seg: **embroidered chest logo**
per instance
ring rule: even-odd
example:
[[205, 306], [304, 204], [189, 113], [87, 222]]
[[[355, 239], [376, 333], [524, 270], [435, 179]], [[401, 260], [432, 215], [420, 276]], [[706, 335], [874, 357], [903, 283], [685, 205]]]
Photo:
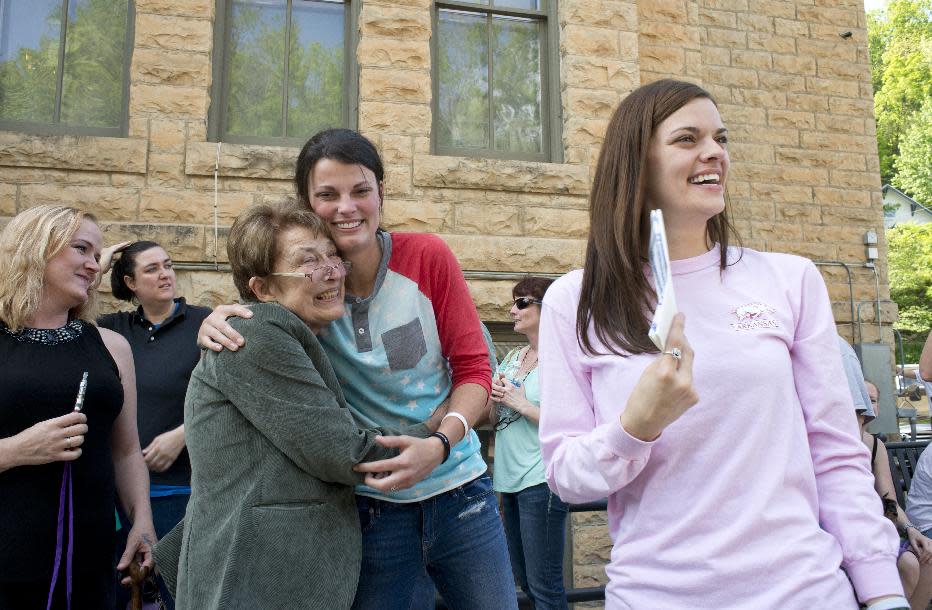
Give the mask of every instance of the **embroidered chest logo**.
[[758, 329], [775, 328], [779, 327], [778, 322], [771, 317], [776, 311], [774, 308], [763, 303], [755, 302], [735, 308], [731, 313], [736, 317], [737, 321], [730, 324], [733, 329], [737, 331], [746, 331]]

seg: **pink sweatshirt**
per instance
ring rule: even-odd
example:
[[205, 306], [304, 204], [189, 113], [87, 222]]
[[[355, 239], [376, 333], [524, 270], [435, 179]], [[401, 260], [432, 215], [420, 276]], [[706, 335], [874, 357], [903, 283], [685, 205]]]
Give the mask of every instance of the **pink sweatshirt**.
[[623, 357], [583, 355], [575, 334], [582, 271], [573, 271], [555, 282], [545, 296], [540, 327], [541, 445], [549, 485], [564, 501], [576, 503], [608, 497], [609, 529], [613, 542], [606, 595], [608, 608], [748, 608], [857, 608], [849, 577], [860, 600], [903, 593], [896, 567], [898, 538], [873, 488], [868, 452], [860, 440], [851, 397], [843, 375], [829, 299], [821, 275], [810, 261], [794, 256], [732, 249], [732, 259], [743, 258], [720, 273], [718, 246], [704, 255], [672, 263], [677, 304], [686, 317], [686, 335], [695, 352], [694, 382], [700, 401], [650, 443], [628, 436], [617, 419], [640, 375], [656, 354]]

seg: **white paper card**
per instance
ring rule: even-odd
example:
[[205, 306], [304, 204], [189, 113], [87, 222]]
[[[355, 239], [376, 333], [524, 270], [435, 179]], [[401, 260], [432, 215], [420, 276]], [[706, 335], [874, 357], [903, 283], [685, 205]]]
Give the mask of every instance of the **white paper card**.
[[653, 210], [650, 214], [650, 222], [651, 230], [648, 257], [655, 283], [658, 301], [651, 323], [648, 336], [660, 351], [664, 351], [668, 334], [677, 311], [670, 267], [669, 253], [663, 218], [661, 210]]

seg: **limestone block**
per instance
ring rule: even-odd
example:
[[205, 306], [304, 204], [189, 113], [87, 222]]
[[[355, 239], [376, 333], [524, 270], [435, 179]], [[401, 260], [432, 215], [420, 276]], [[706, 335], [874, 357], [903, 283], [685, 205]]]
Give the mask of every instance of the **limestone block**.
[[468, 283], [471, 296], [482, 320], [488, 322], [510, 322], [511, 318], [508, 312], [512, 304], [511, 291], [516, 282], [512, 280], [495, 281], [483, 280], [470, 280]]
[[206, 116], [209, 101], [207, 87], [186, 87], [138, 83], [131, 86], [130, 101], [130, 113], [153, 113], [164, 117], [175, 116], [182, 116], [201, 117]]
[[557, 237], [588, 238], [589, 230], [589, 216], [588, 211], [533, 207], [527, 207], [525, 211], [525, 229], [527, 235], [546, 237]]
[[417, 135], [424, 136], [429, 134], [431, 123], [431, 110], [428, 104], [407, 104], [386, 102], [364, 101], [359, 104], [359, 129], [412, 136]]
[[[547, 198], [546, 204], [547, 206], [552, 207], [588, 210], [588, 197], [576, 196], [565, 196], [555, 195]], [[535, 203], [531, 195], [527, 194], [521, 196], [521, 203]]]
[[864, 207], [866, 208], [872, 205], [871, 198], [872, 192], [861, 189], [853, 189], [835, 188], [820, 186], [813, 188], [813, 199], [816, 204], [825, 205], [824, 210], [832, 209], [828, 206]]
[[649, 21], [641, 21], [639, 33], [641, 45], [647, 44], [661, 46], [671, 46], [682, 49], [698, 50], [700, 46], [699, 30], [694, 26], [684, 23], [676, 23]]
[[171, 153], [153, 153], [149, 155], [148, 171], [147, 175], [148, 179], [148, 185], [155, 187], [183, 187], [185, 175], [184, 170], [185, 163], [184, 159], [184, 155]]
[[731, 50], [727, 48], [703, 45], [701, 52], [702, 63], [708, 65], [714, 65], [727, 66], [731, 65]]
[[637, 61], [640, 36], [637, 32], [621, 32], [618, 34], [619, 40], [619, 56], [626, 61]]
[[639, 67], [635, 61], [610, 60], [603, 58], [595, 58], [571, 56], [565, 56], [561, 62], [561, 82], [566, 87], [573, 87], [597, 89], [612, 89], [626, 94], [640, 85], [639, 78]]
[[803, 147], [824, 150], [834, 150], [856, 152], [860, 152], [866, 155], [876, 154], [876, 138], [872, 136], [865, 136], [853, 134], [837, 133], [818, 131], [802, 132], [800, 140]]
[[[300, 150], [296, 148], [271, 146], [231, 144], [223, 143], [220, 149], [220, 176], [291, 180], [294, 175], [294, 166]], [[189, 175], [204, 175], [213, 176], [217, 157], [217, 143], [203, 142], [187, 142], [185, 158], [185, 172]]]
[[[793, 110], [801, 110], [813, 112], [826, 111], [829, 107], [829, 98], [823, 95], [803, 94], [795, 93], [791, 93], [786, 96], [788, 109]], [[836, 98], [840, 100], [845, 98]]]
[[608, 126], [609, 121], [608, 117], [600, 119], [589, 119], [582, 117], [571, 116], [566, 120], [563, 132], [563, 139], [565, 144], [569, 146], [601, 145]]
[[642, 0], [637, 3], [639, 18], [642, 26], [644, 21], [679, 22], [685, 22], [687, 17], [685, 9], [686, 2], [683, 0]]
[[702, 6], [705, 7], [722, 10], [737, 11], [748, 11], [748, 0], [703, 0]]
[[145, 13], [164, 15], [174, 15], [207, 19], [212, 19], [214, 15], [214, 2], [210, 0], [185, 0], [183, 3], [176, 0], [136, 0], [135, 5], [136, 14]]
[[389, 7], [366, 3], [362, 7], [359, 23], [363, 41], [367, 36], [374, 36], [411, 41], [417, 40], [426, 41], [430, 39], [431, 33], [431, 16], [429, 11], [405, 7]]
[[736, 13], [732, 11], [715, 10], [706, 8], [699, 8], [699, 23], [703, 25], [711, 25], [719, 27], [730, 28], [734, 29], [736, 26]]
[[712, 44], [719, 46], [735, 49], [748, 48], [748, 33], [726, 28], [719, 28], [710, 26], [699, 29], [700, 39], [701, 44]]
[[851, 117], [820, 113], [816, 115], [816, 129], [823, 131], [835, 133], [864, 134], [864, 125], [863, 120], [852, 120]]
[[456, 255], [463, 269], [472, 270], [489, 270], [519, 272], [562, 273], [581, 266], [583, 260], [585, 240], [534, 238], [530, 237], [519, 240], [509, 237], [461, 235], [444, 234], [443, 237]]
[[815, 128], [816, 122], [814, 113], [779, 109], [772, 109], [767, 112], [768, 122], [771, 126], [804, 129], [811, 129]]
[[773, 18], [768, 16], [749, 13], [737, 14], [736, 27], [740, 30], [762, 32], [774, 32]]
[[413, 145], [412, 138], [408, 136], [402, 136], [390, 134], [386, 134], [381, 139], [380, 145], [378, 147], [384, 162], [390, 164], [409, 164], [413, 156]]
[[778, 0], [750, 0], [749, 7], [750, 12], [756, 14], [789, 19], [793, 19], [797, 16], [796, 9], [798, 3], [796, 1]]
[[836, 8], [832, 8], [821, 6], [808, 6], [801, 4], [797, 8], [797, 18], [803, 20], [815, 23], [846, 27], [856, 27], [858, 23], [857, 9], [854, 7]]
[[730, 137], [734, 140], [749, 143], [759, 143], [772, 145], [795, 146], [799, 146], [800, 138], [799, 130], [795, 129], [757, 126], [747, 126], [740, 124], [728, 127], [731, 133]]
[[766, 222], [751, 222], [751, 236], [754, 238], [768, 240], [780, 240], [789, 241], [802, 239], [802, 227], [795, 223], [778, 223], [770, 220]]
[[561, 23], [585, 25], [596, 27], [606, 27], [619, 31], [636, 32], [638, 25], [638, 14], [636, 2], [616, 0], [568, 0], [560, 3]]
[[101, 220], [131, 221], [136, 219], [139, 197], [139, 191], [135, 189], [125, 189], [109, 187], [73, 185], [65, 188], [56, 184], [25, 184], [20, 186], [20, 198], [19, 205], [21, 210], [30, 207], [43, 204], [68, 205], [82, 210], [91, 212]]
[[796, 241], [785, 242], [776, 240], [767, 243], [766, 251], [791, 253], [815, 260], [837, 260], [837, 249], [833, 244], [820, 243], [805, 241], [804, 242]]
[[828, 97], [828, 106], [832, 115], [851, 115], [863, 118], [873, 118], [874, 106], [872, 101], [868, 99], [856, 99], [836, 97]]
[[831, 207], [827, 206], [822, 208], [822, 215], [824, 224], [829, 225], [838, 225], [846, 223], [854, 223], [860, 226], [873, 224], [878, 226], [883, 224], [883, 210], [872, 207]]
[[[113, 174], [102, 172], [79, 171], [67, 170], [55, 170], [42, 168], [0, 166], [0, 182], [19, 183], [30, 183], [68, 185], [90, 185], [105, 186], [111, 183], [110, 176]], [[130, 174], [136, 176], [140, 174]]]
[[204, 227], [187, 225], [172, 225], [137, 223], [124, 223], [102, 222], [101, 227], [104, 237], [104, 243], [110, 244], [122, 241], [153, 240], [161, 244], [176, 262], [191, 261], [202, 262], [204, 255]]
[[446, 188], [468, 188], [528, 192], [583, 195], [588, 193], [588, 168], [584, 166], [495, 159], [478, 159], [459, 157], [446, 157], [427, 155], [416, 155], [414, 159], [414, 184], [420, 186], [430, 186]]
[[386, 199], [384, 204], [382, 226], [389, 230], [410, 231], [434, 233], [449, 231], [453, 224], [453, 205], [449, 203], [423, 200]]
[[425, 71], [397, 70], [362, 68], [360, 75], [359, 83], [360, 99], [383, 101], [390, 101], [421, 104], [429, 104], [431, 100], [431, 94], [430, 74]]
[[665, 46], [659, 46], [642, 43], [639, 47], [639, 64], [642, 70], [646, 72], [657, 72], [663, 74], [683, 74], [685, 67], [685, 51], [681, 48]]
[[[149, 222], [196, 224], [213, 225], [213, 217], [214, 195], [213, 191], [186, 189], [150, 189], [143, 190], [140, 196], [140, 207], [139, 220]], [[217, 199], [218, 207], [217, 211], [218, 223], [230, 226], [238, 214], [254, 202], [255, 194], [248, 192], [219, 191]]]
[[599, 564], [604, 565], [609, 561], [612, 545], [608, 532], [607, 526], [590, 526], [575, 529], [573, 535], [573, 553], [574, 563], [583, 564]]
[[758, 74], [756, 70], [741, 68], [713, 66], [709, 66], [706, 71], [704, 78], [710, 82], [735, 87], [739, 87], [758, 88]]
[[803, 56], [776, 54], [773, 57], [773, 68], [778, 71], [796, 74], [815, 75], [817, 68], [815, 58]]
[[463, 234], [510, 235], [518, 235], [522, 233], [520, 220], [521, 208], [516, 206], [461, 204], [455, 206], [455, 232]]
[[879, 189], [881, 185], [879, 174], [875, 172], [861, 171], [831, 170], [828, 184], [831, 186], [852, 188]]
[[825, 167], [830, 169], [851, 170], [864, 172], [866, 168], [865, 158], [864, 154], [827, 151], [815, 151], [806, 149], [778, 148], [776, 154], [776, 160], [778, 164], [803, 165], [815, 167]]
[[364, 37], [360, 40], [357, 50], [357, 60], [361, 66], [368, 66], [387, 67], [401, 69], [418, 69], [422, 70], [430, 68], [430, 52], [427, 41], [369, 37]]
[[137, 174], [127, 174], [115, 173], [110, 175], [110, 183], [116, 187], [129, 187], [139, 189], [146, 187], [146, 176]]
[[213, 261], [215, 256], [217, 261], [221, 263], [228, 263], [229, 261], [227, 254], [227, 245], [229, 234], [229, 227], [220, 227], [215, 238], [215, 234], [212, 227], [205, 227], [205, 260]]
[[185, 17], [158, 15], [139, 13], [136, 15], [135, 32], [135, 44], [137, 48], [144, 47], [152, 47], [186, 52], [207, 53], [211, 52], [213, 35], [211, 21], [207, 19], [193, 19]]
[[815, 224], [823, 222], [822, 212], [823, 208], [811, 205], [787, 204], [781, 204], [776, 206], [777, 217], [782, 220], [790, 222], [798, 222], [802, 224]]
[[870, 80], [870, 64], [853, 63], [845, 61], [826, 59], [820, 58], [818, 61], [818, 75], [821, 77], [832, 78], [851, 79]]
[[808, 37], [810, 30], [810, 22], [789, 18], [790, 19], [778, 17], [774, 19], [774, 29], [777, 34], [785, 36], [798, 37]]
[[786, 93], [781, 91], [774, 91], [759, 89], [753, 89], [737, 88], [732, 90], [732, 100], [734, 103], [766, 108], [770, 109], [783, 108], [788, 105]]
[[749, 49], [768, 51], [773, 53], [788, 54], [793, 55], [796, 51], [796, 39], [791, 36], [786, 36], [762, 32], [749, 32], [747, 36], [747, 45]]
[[189, 303], [212, 308], [220, 304], [229, 304], [239, 300], [239, 295], [234, 285], [231, 273], [218, 271], [196, 271], [182, 270], [177, 272], [177, 288], [180, 295], [184, 296]]
[[759, 75], [760, 87], [765, 89], [776, 90], [789, 93], [805, 93], [807, 89], [806, 77], [798, 75], [762, 72]]
[[728, 124], [736, 123], [751, 124], [767, 124], [767, 112], [762, 108], [755, 108], [743, 105], [727, 104], [719, 103], [719, 110], [724, 121]]
[[14, 216], [17, 212], [17, 186], [14, 184], [0, 183], [0, 216]]
[[128, 123], [128, 134], [129, 138], [147, 139], [149, 134], [149, 117], [138, 116], [136, 117], [130, 117]]
[[741, 163], [773, 163], [774, 159], [774, 150], [772, 146], [739, 142], [729, 142], [728, 146], [733, 168], [737, 166]]
[[580, 117], [600, 119], [607, 119], [622, 98], [616, 91], [575, 88], [567, 88], [564, 94], [564, 100], [566, 104], [566, 117]]
[[611, 59], [620, 58], [619, 40], [617, 32], [611, 29], [597, 28], [579, 25], [565, 25], [560, 40], [560, 47], [563, 54], [574, 55], [581, 55], [589, 57], [601, 57]]
[[174, 153], [183, 153], [185, 150], [186, 126], [186, 121], [175, 119], [158, 119], [152, 118], [151, 123], [152, 127], [149, 142], [150, 147], [153, 152]]
[[139, 48], [134, 51], [131, 72], [131, 80], [159, 84], [182, 85], [208, 87], [211, 79], [210, 56], [205, 53], [176, 52], [153, 48]]
[[64, 169], [110, 171], [132, 173], [144, 173], [146, 169], [147, 154], [146, 143], [144, 139], [61, 135], [47, 136], [0, 131], [0, 166], [45, 167]]
[[773, 201], [779, 204], [790, 203], [800, 203], [811, 204], [813, 201], [812, 187], [804, 185], [773, 184], [759, 181], [750, 182], [750, 195], [757, 199], [763, 199]]
[[838, 29], [834, 27], [833, 32], [836, 40], [821, 40], [803, 37], [797, 38], [797, 52], [802, 56], [810, 56], [820, 58], [828, 58], [843, 61], [857, 62], [857, 52], [856, 47], [838, 43]]
[[411, 167], [408, 165], [385, 166], [384, 192], [387, 197], [401, 198], [410, 195], [412, 191], [411, 174]]

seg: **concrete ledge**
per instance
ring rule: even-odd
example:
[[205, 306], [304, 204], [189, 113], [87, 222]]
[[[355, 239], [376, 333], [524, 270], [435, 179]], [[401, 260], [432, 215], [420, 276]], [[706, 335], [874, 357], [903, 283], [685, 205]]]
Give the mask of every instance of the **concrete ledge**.
[[[220, 157], [220, 176], [289, 180], [293, 179], [295, 162], [300, 152], [299, 148], [222, 143]], [[185, 164], [185, 174], [190, 175], [213, 176], [217, 154], [217, 142], [189, 142], [186, 147]]]
[[481, 158], [452, 157], [428, 155], [415, 155], [413, 166], [413, 181], [416, 186], [426, 186], [446, 188], [464, 188], [556, 194], [568, 194], [587, 195], [589, 190], [589, 167], [585, 165], [560, 164]]
[[56, 135], [40, 135], [11, 132], [0, 132], [0, 165], [23, 167], [47, 167], [59, 169], [94, 171], [106, 171], [145, 174], [147, 165], [147, 141], [143, 139], [121, 138], [94, 136]]

